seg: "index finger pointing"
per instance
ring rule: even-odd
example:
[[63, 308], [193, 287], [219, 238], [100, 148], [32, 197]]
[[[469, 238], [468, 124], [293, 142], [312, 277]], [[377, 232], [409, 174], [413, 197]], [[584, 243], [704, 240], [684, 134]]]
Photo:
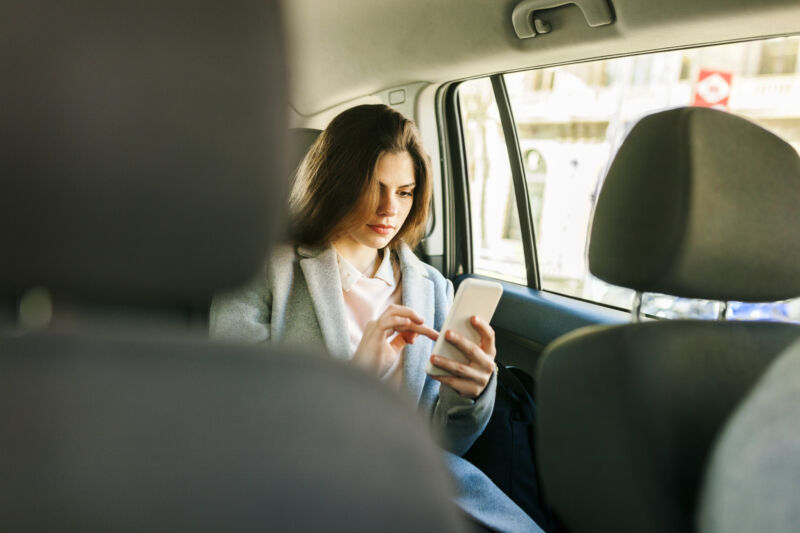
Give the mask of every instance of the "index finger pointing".
[[435, 330], [423, 324], [417, 324], [412, 322], [407, 325], [395, 328], [398, 331], [408, 331], [420, 334], [425, 336], [429, 338], [434, 341], [438, 339], [439, 333]]
[[407, 318], [421, 325], [424, 322], [423, 318], [411, 308], [409, 307], [396, 304], [391, 304], [380, 317], [399, 316]]

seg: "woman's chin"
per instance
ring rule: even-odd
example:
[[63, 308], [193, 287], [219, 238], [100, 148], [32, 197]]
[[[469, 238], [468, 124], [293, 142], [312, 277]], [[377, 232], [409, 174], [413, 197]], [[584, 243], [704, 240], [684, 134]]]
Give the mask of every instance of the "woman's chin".
[[382, 235], [374, 235], [370, 236], [367, 243], [369, 247], [377, 249], [381, 249], [387, 246], [391, 242], [395, 235], [393, 232], [392, 234], [384, 236]]
[[375, 248], [380, 250], [384, 248], [391, 242], [391, 238], [381, 238], [379, 239], [375, 239], [373, 244], [371, 247]]

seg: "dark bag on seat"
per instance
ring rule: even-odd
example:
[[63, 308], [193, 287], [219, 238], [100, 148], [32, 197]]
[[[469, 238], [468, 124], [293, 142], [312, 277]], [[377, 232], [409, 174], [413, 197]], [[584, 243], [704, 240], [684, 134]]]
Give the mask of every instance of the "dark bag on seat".
[[482, 471], [545, 531], [552, 531], [546, 506], [542, 497], [535, 460], [534, 440], [536, 405], [532, 396], [533, 378], [521, 369], [505, 366], [498, 362], [498, 384], [494, 410], [486, 429], [463, 457]]

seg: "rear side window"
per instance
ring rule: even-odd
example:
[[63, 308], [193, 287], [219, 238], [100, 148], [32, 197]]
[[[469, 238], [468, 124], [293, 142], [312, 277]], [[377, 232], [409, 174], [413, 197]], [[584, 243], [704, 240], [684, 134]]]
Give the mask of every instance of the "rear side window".
[[490, 81], [486, 78], [465, 83], [459, 88], [467, 163], [473, 258], [474, 269], [478, 273], [522, 284], [526, 284], [526, 268], [520, 227], [507, 149], [497, 106]]
[[[541, 289], [620, 308], [631, 309], [634, 291], [601, 282], [589, 273], [586, 259], [591, 215], [608, 166], [629, 129], [643, 116], [673, 107], [691, 105], [720, 108], [742, 115], [778, 134], [800, 151], [800, 37], [789, 37], [611, 59], [502, 75], [515, 125], [533, 227], [537, 264], [525, 266], [509, 161], [495, 97], [488, 79], [466, 80], [458, 87], [468, 164], [471, 207], [473, 263], [475, 272], [526, 285], [526, 269], [537, 268]], [[650, 315], [667, 318], [715, 318], [723, 313], [730, 318], [800, 321], [800, 301], [755, 304], [710, 302], [655, 294], [643, 295], [643, 310]]]

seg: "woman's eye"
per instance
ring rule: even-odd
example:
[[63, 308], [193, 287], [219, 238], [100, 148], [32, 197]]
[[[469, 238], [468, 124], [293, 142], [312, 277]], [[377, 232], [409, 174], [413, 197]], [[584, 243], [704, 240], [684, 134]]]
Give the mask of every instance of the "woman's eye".
[[399, 194], [399, 196], [405, 198], [409, 198], [413, 196], [413, 193], [408, 191], [400, 191]]

